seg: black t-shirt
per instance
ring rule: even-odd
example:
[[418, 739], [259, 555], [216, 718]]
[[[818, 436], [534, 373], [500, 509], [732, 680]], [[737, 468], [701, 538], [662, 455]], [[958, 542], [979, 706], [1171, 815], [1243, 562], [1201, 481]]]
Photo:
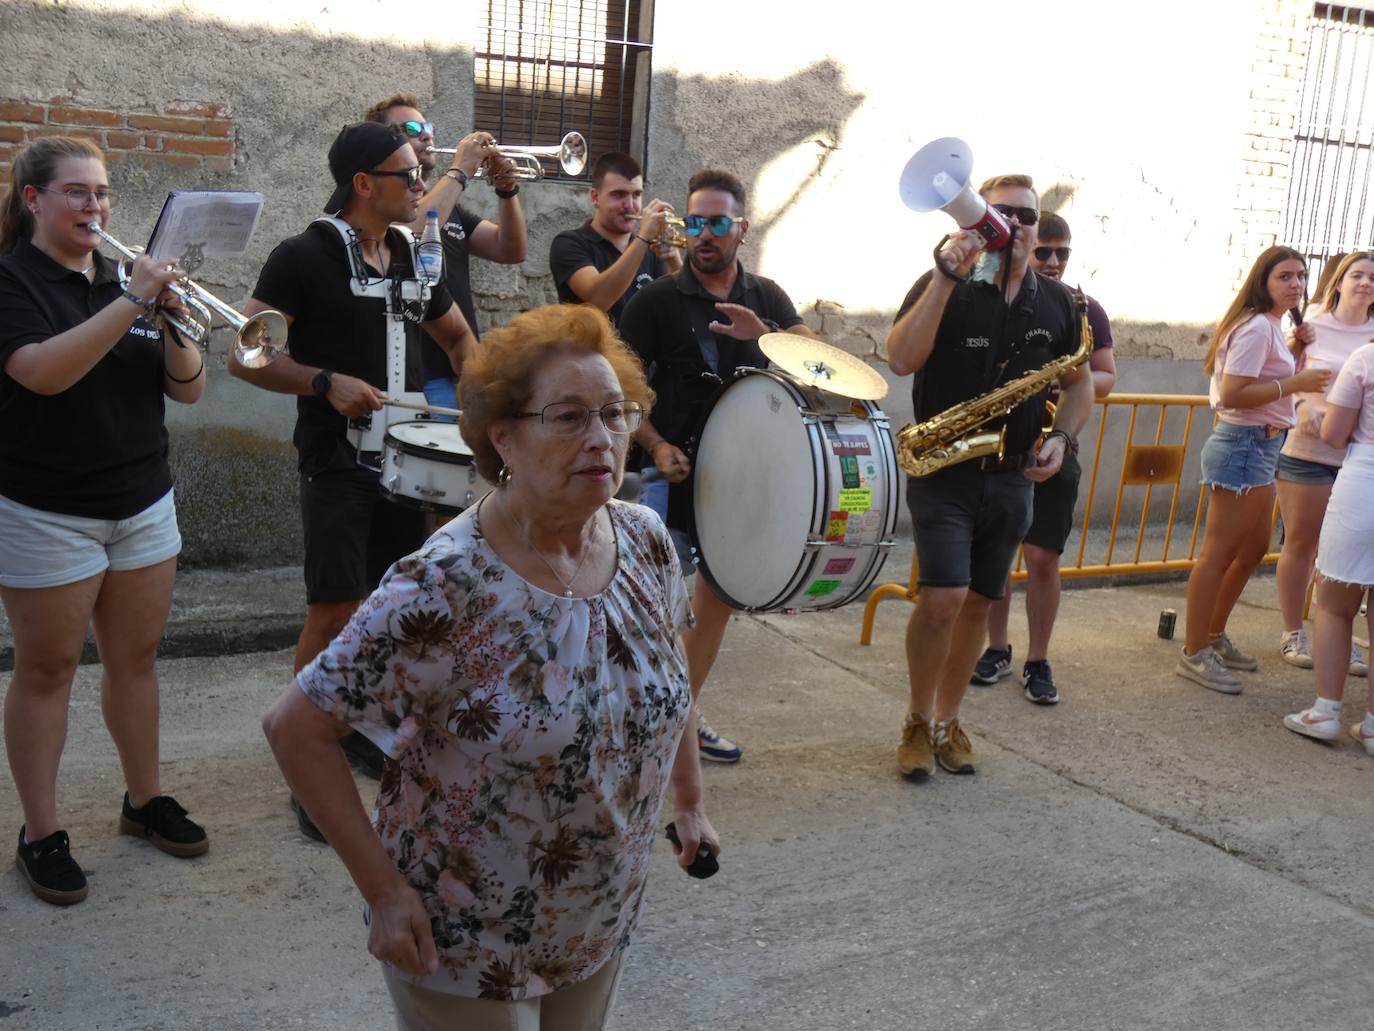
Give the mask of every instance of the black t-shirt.
[[[638, 292], [624, 312], [617, 331], [639, 356], [657, 396], [650, 417], [656, 430], [669, 442], [690, 452], [706, 407], [722, 384], [729, 382], [741, 367], [766, 368], [769, 363], [756, 340], [738, 340], [710, 331], [710, 321], [730, 321], [714, 307], [720, 300], [743, 305], [784, 331], [803, 323], [788, 295], [772, 280], [747, 273], [742, 264], [728, 298], [717, 298], [702, 288], [689, 263], [676, 275], [657, 280]], [[691, 480], [669, 486], [669, 527], [684, 529]]]
[[[171, 489], [165, 411], [163, 342], [159, 331], [139, 316], [122, 339], [80, 380], [56, 396], [32, 393], [0, 371], [0, 495], [33, 508], [80, 517], [115, 520], [131, 517], [154, 503]], [[27, 241], [23, 241], [0, 260], [0, 370], [20, 347], [37, 345], [82, 323], [121, 296], [115, 262], [96, 253], [94, 281], [60, 265]]]
[[[482, 221], [481, 217], [455, 204], [447, 221], [441, 227], [441, 237], [444, 247], [445, 284], [476, 338], [478, 334], [475, 307], [471, 291], [469, 262], [471, 236]], [[439, 345], [425, 334], [421, 348], [424, 375], [427, 380], [437, 378], [454, 378], [455, 374], [448, 356]]]
[[[346, 249], [334, 227], [316, 221], [298, 235], [283, 241], [273, 250], [261, 272], [252, 296], [257, 300], [292, 317], [288, 345], [293, 360], [360, 378], [380, 389], [387, 389], [386, 348], [386, 302], [381, 298], [353, 296], [350, 286], [351, 270]], [[325, 399], [298, 395], [294, 441], [299, 453], [301, 471], [309, 475], [329, 467], [351, 467], [356, 463], [355, 451], [346, 438], [348, 420]], [[417, 323], [407, 320], [406, 390], [422, 390], [423, 378], [419, 344], [423, 333]], [[410, 247], [394, 228], [389, 233], [392, 279], [414, 277]], [[441, 318], [454, 303], [445, 284], [436, 285], [421, 322]]]
[[[946, 304], [929, 361], [914, 375], [912, 391], [916, 422], [924, 421], [956, 404], [987, 394], [994, 388], [1077, 350], [1081, 325], [1073, 296], [1065, 285], [1027, 270], [1017, 297], [1009, 307], [1001, 301], [1000, 287], [978, 281], [957, 285]], [[1008, 456], [1028, 451], [1034, 444], [1042, 424], [1048, 387], [1014, 409], [1005, 419], [986, 423], [986, 430], [1007, 426], [1005, 450]], [[915, 304], [935, 274], [932, 269], [912, 285], [895, 319], [899, 319]]]
[[[596, 231], [589, 220], [580, 227], [559, 233], [551, 244], [549, 261], [560, 302], [577, 304], [583, 301], [569, 286], [569, 280], [578, 269], [591, 265], [599, 273], [611, 267], [623, 253], [609, 240]], [[667, 273], [667, 265], [647, 246], [638, 273], [626, 291], [607, 313], [612, 323], [618, 325], [627, 304], [640, 289]]]

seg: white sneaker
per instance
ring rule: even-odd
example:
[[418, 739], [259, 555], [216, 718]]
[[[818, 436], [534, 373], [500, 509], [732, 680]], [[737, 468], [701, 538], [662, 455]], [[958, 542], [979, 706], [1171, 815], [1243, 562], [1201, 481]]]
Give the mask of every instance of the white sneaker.
[[1310, 646], [1305, 629], [1284, 632], [1281, 638], [1280, 651], [1283, 660], [1296, 667], [1307, 669], [1313, 668], [1313, 661]]
[[1367, 754], [1374, 756], [1374, 736], [1366, 737], [1363, 732], [1363, 721], [1353, 725], [1349, 729], [1349, 735], [1362, 745]]
[[1349, 675], [1360, 677], [1368, 677], [1369, 669], [1368, 663], [1360, 648], [1357, 644], [1352, 643], [1349, 670]]
[[1174, 671], [1179, 675], [1218, 692], [1229, 694], [1238, 694], [1242, 692], [1242, 683], [1227, 667], [1221, 656], [1210, 647], [1204, 647], [1191, 657], [1182, 652]]
[[1340, 716], [1320, 716], [1310, 707], [1300, 712], [1285, 716], [1283, 722], [1288, 729], [1307, 737], [1324, 741], [1334, 741], [1340, 736]]

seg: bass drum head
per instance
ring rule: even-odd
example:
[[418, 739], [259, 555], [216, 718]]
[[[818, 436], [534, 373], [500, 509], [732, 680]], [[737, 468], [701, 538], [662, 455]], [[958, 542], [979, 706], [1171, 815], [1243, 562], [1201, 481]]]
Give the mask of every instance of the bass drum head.
[[437, 461], [468, 465], [474, 463], [474, 455], [461, 436], [457, 424], [430, 420], [418, 420], [391, 424], [386, 431], [386, 442], [404, 453], [420, 456]]
[[773, 602], [793, 580], [806, 558], [806, 543], [816, 521], [817, 467], [811, 439], [797, 406], [803, 399], [793, 388], [764, 373], [750, 373], [735, 380], [723, 390], [706, 418], [694, 459], [693, 543], [699, 551], [705, 574], [726, 601], [740, 608], [760, 608]]

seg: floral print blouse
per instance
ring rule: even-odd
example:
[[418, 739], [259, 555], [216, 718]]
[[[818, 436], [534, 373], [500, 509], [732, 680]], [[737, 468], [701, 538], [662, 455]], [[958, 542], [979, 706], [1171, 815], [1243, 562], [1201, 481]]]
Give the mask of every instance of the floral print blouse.
[[694, 621], [668, 531], [651, 509], [611, 500], [608, 507], [617, 545], [618, 567], [606, 590], [589, 598], [565, 599], [529, 584], [508, 568], [482, 537], [477, 506], [460, 514], [416, 553], [396, 563], [339, 636], [298, 677], [298, 686], [317, 706], [367, 736], [390, 756], [381, 785], [373, 825], [392, 859], [425, 901], [441, 959], [436, 974], [406, 979], [430, 989], [471, 997], [520, 1001], [587, 979], [626, 946], [641, 909], [652, 843], [674, 756], [691, 708], [688, 676], [676, 636]]

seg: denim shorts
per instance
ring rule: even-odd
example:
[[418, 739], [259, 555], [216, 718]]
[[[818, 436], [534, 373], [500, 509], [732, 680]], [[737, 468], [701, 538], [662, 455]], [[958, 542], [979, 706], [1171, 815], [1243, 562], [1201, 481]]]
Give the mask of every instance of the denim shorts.
[[[452, 408], [457, 408], [456, 380], [448, 377], [437, 377], [426, 381], [423, 386], [423, 390], [427, 403], [434, 406]], [[434, 421], [456, 423], [456, 417], [445, 415], [434, 415]]]
[[1326, 486], [1333, 485], [1341, 467], [1281, 454], [1278, 460], [1275, 478], [1288, 482]]
[[1243, 494], [1252, 489], [1272, 484], [1285, 434], [1281, 432], [1270, 436], [1266, 427], [1234, 424], [1223, 421], [1217, 423], [1203, 447], [1201, 454], [1201, 483], [1207, 487], [1221, 488]]
[[0, 586], [30, 589], [46, 588], [76, 583], [110, 570], [125, 571], [153, 566], [179, 554], [182, 542], [176, 519], [173, 491], [169, 491], [143, 511], [123, 520], [105, 520], [60, 514], [36, 509], [0, 496]]

